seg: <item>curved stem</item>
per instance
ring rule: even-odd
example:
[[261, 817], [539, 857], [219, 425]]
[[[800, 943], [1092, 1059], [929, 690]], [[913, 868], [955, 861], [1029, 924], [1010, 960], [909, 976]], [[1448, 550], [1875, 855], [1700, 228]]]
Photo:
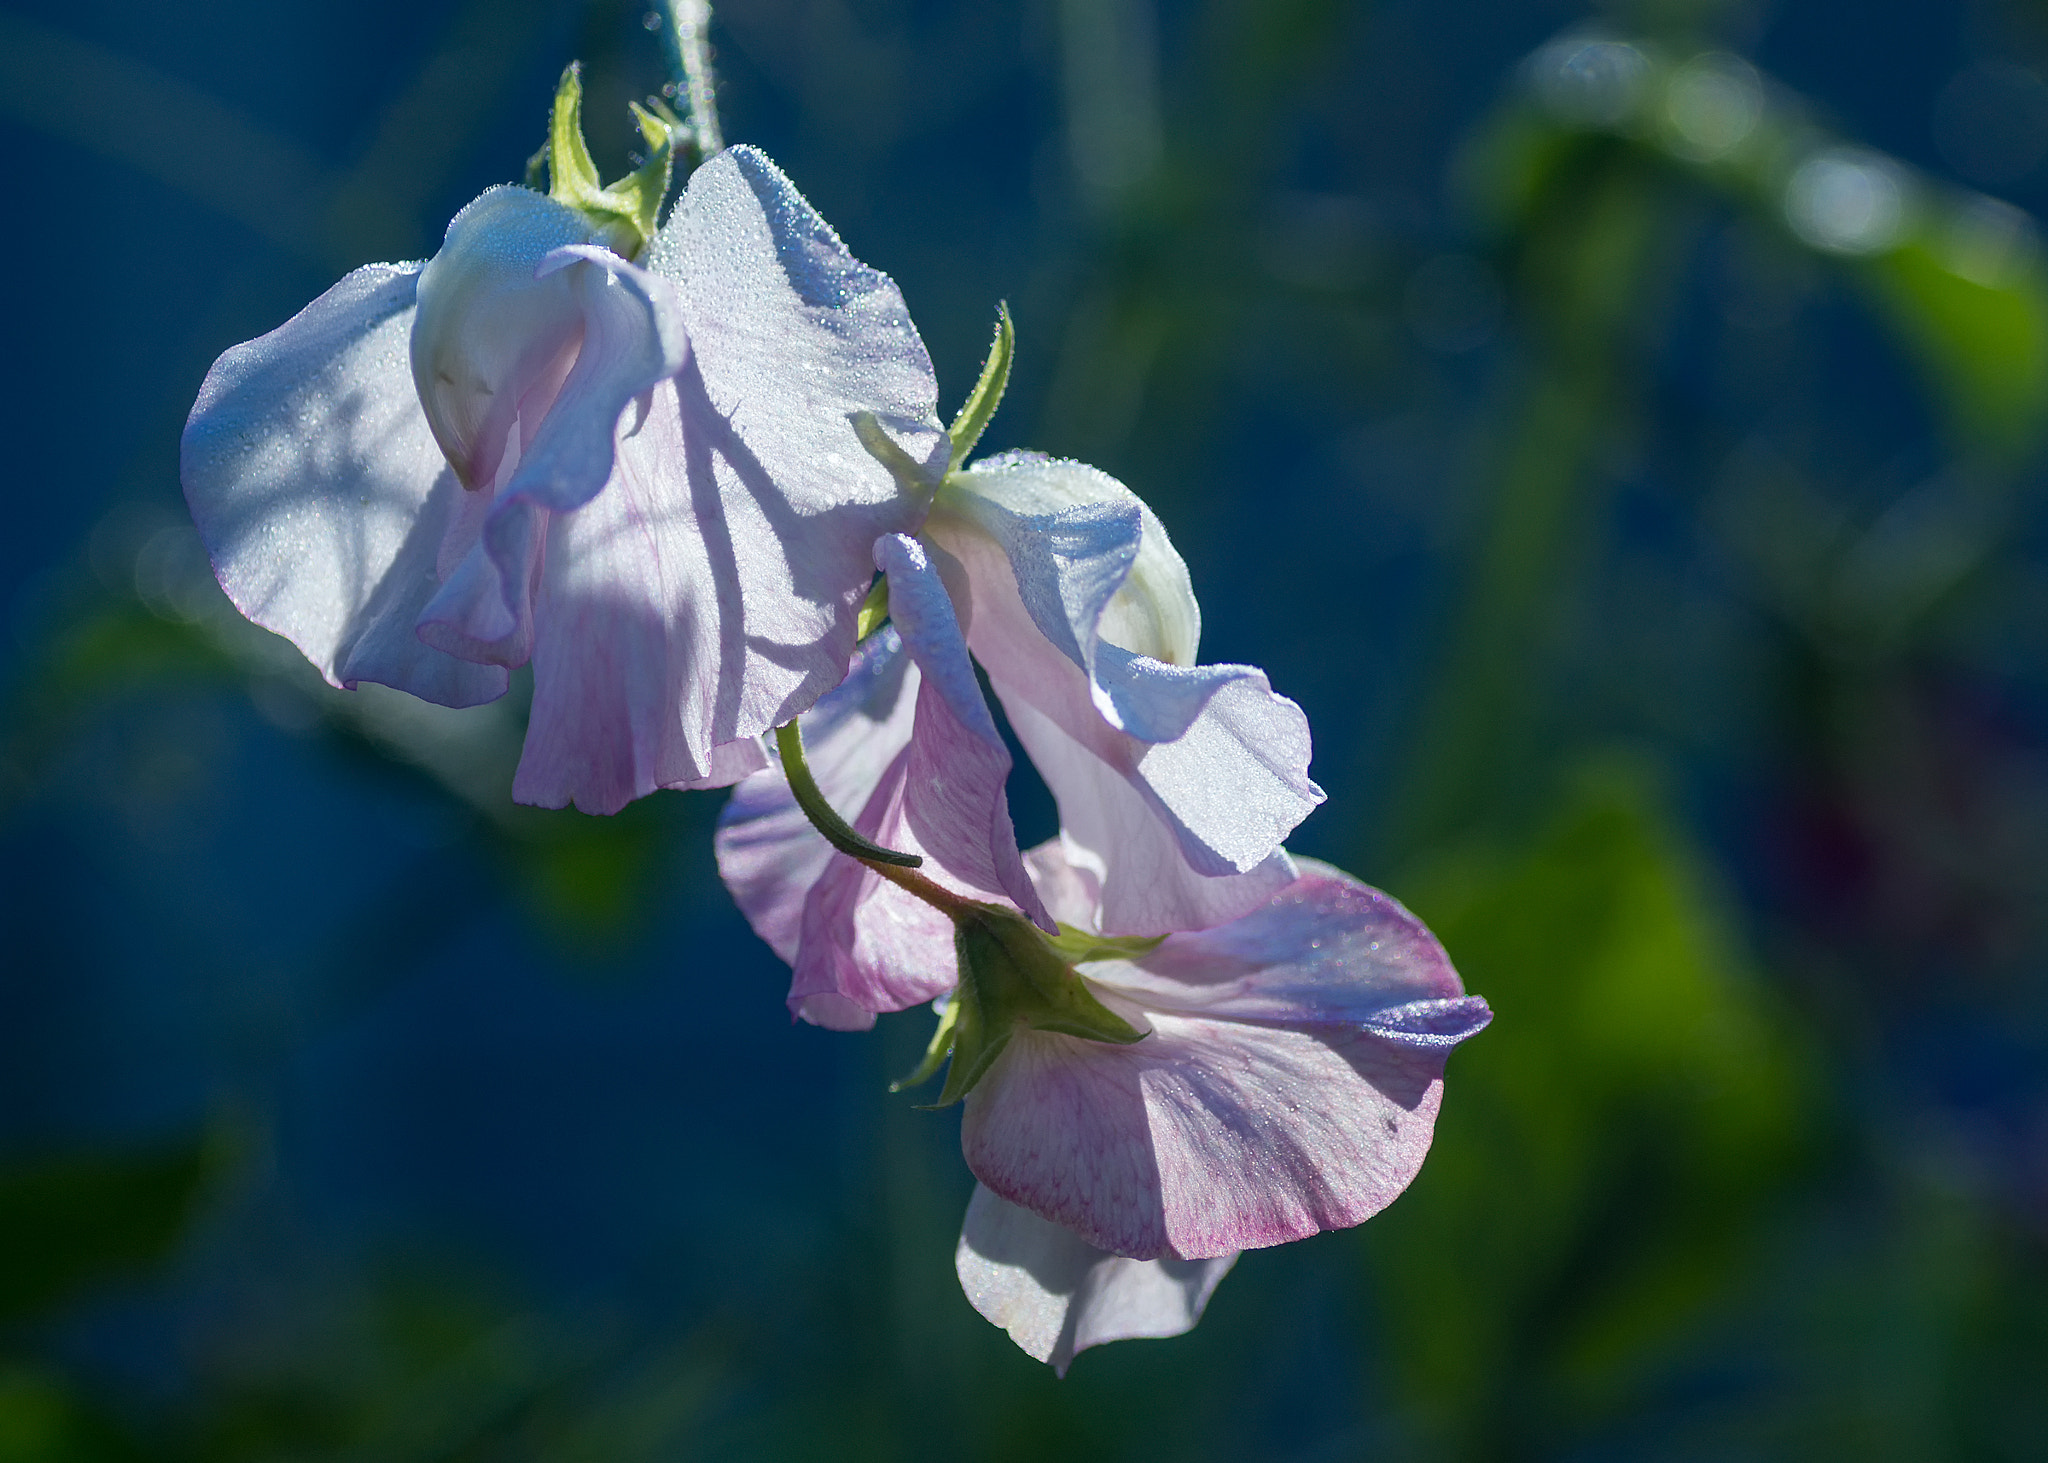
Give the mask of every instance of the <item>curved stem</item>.
[[924, 860], [918, 855], [900, 853], [881, 847], [857, 832], [830, 806], [807, 765], [798, 721], [794, 719], [774, 731], [783, 769], [797, 804], [807, 818], [836, 850], [874, 866], [886, 866], [907, 869], [919, 868]]

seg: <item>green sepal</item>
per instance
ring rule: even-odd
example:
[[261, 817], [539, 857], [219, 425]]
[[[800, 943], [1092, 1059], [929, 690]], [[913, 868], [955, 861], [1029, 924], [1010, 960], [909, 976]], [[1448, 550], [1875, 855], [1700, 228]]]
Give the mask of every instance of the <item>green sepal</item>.
[[901, 488], [914, 494], [930, 493], [936, 486], [929, 471], [908, 454], [886, 431], [873, 411], [861, 410], [851, 414], [849, 420], [862, 446], [875, 460], [888, 469]]
[[774, 731], [781, 762], [795, 801], [815, 828], [838, 851], [863, 861], [913, 869], [921, 867], [922, 856], [891, 851], [858, 834], [829, 804], [810, 771], [805, 758], [799, 724], [794, 719]]
[[977, 384], [948, 430], [951, 446], [949, 471], [959, 469], [978, 442], [999, 404], [1005, 391], [1014, 353], [1014, 328], [1006, 302], [1001, 302], [993, 340]]
[[948, 1012], [958, 1009], [952, 1032], [951, 1065], [936, 1107], [950, 1106], [972, 1091], [1020, 1027], [1116, 1044], [1134, 1044], [1146, 1035], [1104, 1006], [1047, 937], [1019, 914], [986, 904], [956, 917], [956, 949], [960, 979]]
[[[572, 62], [564, 71], [553, 104], [546, 158], [550, 197], [586, 215], [601, 232], [603, 242], [628, 258], [638, 258], [653, 237], [671, 180], [674, 132], [668, 122], [634, 102], [628, 105], [651, 152], [645, 165], [607, 188], [602, 185], [584, 139], [580, 115], [582, 95], [579, 63]], [[527, 172], [530, 186], [537, 170], [530, 161]]]
[[888, 621], [890, 612], [886, 577], [878, 574], [857, 613], [856, 632], [857, 642], [864, 641]]
[[889, 1091], [895, 1093], [923, 1085], [935, 1075], [952, 1050], [956, 1026], [961, 1008], [958, 1000], [949, 1000], [939, 1019], [937, 1026], [920, 1063], [915, 1070], [890, 1084]]
[[1134, 960], [1156, 949], [1167, 937], [1107, 936], [1091, 933], [1061, 922], [1058, 936], [1044, 937], [1046, 944], [1065, 959], [1074, 963], [1111, 959]]

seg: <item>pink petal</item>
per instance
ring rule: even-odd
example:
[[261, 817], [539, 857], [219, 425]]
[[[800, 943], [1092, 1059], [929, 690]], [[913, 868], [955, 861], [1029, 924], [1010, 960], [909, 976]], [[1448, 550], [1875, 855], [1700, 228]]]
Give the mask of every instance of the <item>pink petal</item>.
[[994, 1192], [1112, 1253], [1138, 1258], [1215, 1258], [1357, 1224], [1391, 1203], [1415, 1175], [1426, 1153], [1440, 1097], [1445, 1048], [1391, 1041], [1365, 1031], [1324, 1028], [1315, 1032], [1147, 1011], [1153, 1034], [1134, 1046], [1116, 1046], [1055, 1034], [1020, 1030], [966, 1102], [961, 1139], [969, 1167]]
[[1182, 1335], [1196, 1324], [1218, 1284], [1236, 1261], [1235, 1254], [1204, 1260], [1137, 1260], [1109, 1254], [977, 1185], [969, 1204], [956, 1254], [956, 1273], [971, 1304], [985, 1318], [1004, 1329], [1021, 1349], [1062, 1375], [1080, 1351], [1115, 1340]]
[[[720, 814], [714, 844], [720, 873], [751, 926], [785, 962], [795, 962], [803, 904], [834, 853], [797, 806], [779, 765], [770, 765], [740, 783]], [[888, 767], [909, 742], [918, 674], [893, 628], [884, 628], [859, 649], [845, 681], [800, 718], [808, 764], [828, 804], [845, 814], [864, 808]]]
[[224, 590], [246, 617], [289, 638], [333, 685], [377, 681], [444, 705], [469, 706], [501, 696], [508, 682], [502, 668], [467, 664], [417, 642], [412, 625], [438, 586], [435, 557], [461, 493], [420, 413], [406, 356], [420, 265], [375, 265], [356, 270], [276, 331], [224, 353], [208, 375], [184, 432], [180, 465], [187, 499]]
[[[463, 659], [509, 666], [524, 664], [547, 635], [549, 668], [568, 656], [568, 675], [536, 668], [535, 704], [514, 797], [553, 806], [576, 800], [587, 811], [609, 812], [657, 786], [704, 776], [702, 760], [663, 760], [660, 734], [668, 709], [651, 705], [666, 689], [657, 681], [606, 674], [622, 662], [644, 672], [648, 653], [666, 648], [666, 628], [629, 602], [622, 613], [607, 613], [610, 584], [644, 568], [645, 539], [617, 533], [636, 508], [615, 491], [606, 503], [572, 520], [615, 476], [615, 433], [635, 400], [677, 371], [688, 354], [671, 285], [592, 245], [555, 248], [533, 266], [534, 285], [524, 294], [505, 285], [470, 307], [512, 313], [533, 306], [532, 337], [560, 333], [575, 352], [566, 375], [527, 379], [505, 375], [481, 412], [494, 432], [502, 400], [521, 400], [503, 426], [505, 453], [490, 460], [499, 480], [478, 534], [420, 618], [419, 638]], [[511, 337], [505, 370], [540, 370], [544, 352], [500, 325], [494, 334]], [[558, 611], [538, 608], [550, 585], [571, 603]], [[600, 608], [593, 614], [577, 590], [596, 580]], [[415, 330], [415, 375], [432, 354]], [[450, 226], [451, 249], [479, 204]], [[450, 539], [466, 535], [468, 521], [454, 526]], [[502, 188], [485, 197], [526, 195]], [[642, 775], [651, 764], [669, 776]]]
[[[906, 536], [884, 536], [875, 545], [875, 561], [888, 577], [892, 623], [919, 672], [911, 734], [883, 772], [853, 823], [857, 831], [888, 848], [925, 857], [922, 873], [954, 893], [1012, 903], [1050, 932], [1055, 927], [1023, 867], [1007, 805], [1005, 784], [1011, 761], [978, 687], [945, 585], [920, 544]], [[806, 1020], [840, 1029], [864, 1029], [878, 1012], [903, 1009], [948, 992], [958, 983], [951, 919], [843, 855], [829, 857], [802, 911], [790, 999], [793, 1011]]]
[[872, 544], [883, 532], [914, 529], [925, 511], [929, 482], [900, 483], [862, 446], [853, 419], [869, 412], [936, 481], [947, 456], [930, 365], [893, 283], [855, 260], [774, 167], [751, 149], [733, 148], [701, 167], [650, 254], [650, 271], [676, 287], [691, 359], [620, 420], [617, 467], [606, 490], [552, 524], [534, 617], [535, 718], [514, 794], [523, 800], [606, 812], [656, 787], [701, 785], [715, 776], [714, 749], [748, 741], [804, 710], [841, 680], [853, 650], [855, 614], [872, 578]]
[[1485, 1002], [1467, 996], [1440, 943], [1415, 917], [1387, 895], [1326, 864], [1303, 858], [1298, 879], [1259, 910], [1218, 928], [1174, 935], [1137, 960], [1095, 962], [1086, 967], [1088, 978], [1152, 1010], [1303, 1028], [1368, 1026], [1397, 1041], [1405, 1033], [1462, 1039], [1486, 1024]]
[[907, 772], [902, 816], [919, 847], [959, 882], [983, 894], [1007, 898], [1050, 933], [1056, 929], [1025, 872], [1008, 807], [1005, 786], [1012, 761], [979, 688], [948, 590], [920, 543], [904, 535], [886, 535], [875, 542], [875, 564], [888, 578], [891, 619], [922, 673]]

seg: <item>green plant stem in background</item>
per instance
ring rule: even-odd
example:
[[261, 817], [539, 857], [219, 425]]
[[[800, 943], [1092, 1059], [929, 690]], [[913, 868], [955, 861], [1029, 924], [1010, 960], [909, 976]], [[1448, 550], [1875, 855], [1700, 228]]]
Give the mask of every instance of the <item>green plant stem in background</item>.
[[684, 100], [700, 158], [708, 158], [723, 150], [724, 144], [716, 104], [708, 38], [712, 10], [708, 0], [666, 0], [667, 23], [676, 81]]
[[1481, 444], [1473, 471], [1493, 487], [1467, 577], [1467, 587], [1424, 709], [1400, 802], [1391, 810], [1389, 853], [1404, 861], [1518, 805], [1539, 731], [1531, 700], [1542, 677], [1542, 647], [1578, 556], [1572, 548], [1596, 517], [1599, 449], [1622, 431], [1629, 417], [1633, 350], [1653, 288], [1678, 242], [1670, 191], [1654, 173], [1613, 144], [1593, 143], [1566, 166], [1528, 220], [1517, 248], [1515, 296], [1537, 303], [1525, 323], [1531, 348], [1501, 435]]

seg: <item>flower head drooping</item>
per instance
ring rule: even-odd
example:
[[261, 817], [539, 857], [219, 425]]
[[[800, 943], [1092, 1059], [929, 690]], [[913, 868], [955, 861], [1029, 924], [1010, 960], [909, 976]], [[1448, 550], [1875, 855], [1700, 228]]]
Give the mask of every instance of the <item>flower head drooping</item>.
[[[853, 811], [858, 831], [883, 845], [930, 857], [926, 874], [959, 895], [994, 897], [1051, 929], [1018, 865], [1003, 786], [1011, 761], [974, 680], [977, 660], [1062, 810], [1063, 846], [1078, 875], [1095, 883], [1103, 933], [1149, 935], [1211, 926], [1258, 907], [1296, 876], [1280, 841], [1324, 796], [1306, 774], [1311, 745], [1305, 716], [1253, 667], [1195, 665], [1200, 618], [1186, 569], [1155, 516], [1122, 484], [1083, 464], [1012, 454], [946, 475], [921, 535], [878, 538], [874, 554], [895, 638], [871, 640], [818, 732], [850, 719], [886, 733], [845, 736], [865, 749], [830, 771], [829, 801]], [[852, 1029], [950, 990], [955, 982], [947, 920], [853, 859], [827, 861], [797, 812], [751, 827], [760, 810], [787, 796], [776, 769], [743, 786], [721, 822], [721, 865], [751, 920], [795, 968], [791, 1009], [817, 1024]], [[991, 410], [1008, 344], [1007, 316], [987, 374], [951, 431], [957, 462]], [[816, 878], [791, 879], [787, 858]]]
[[[1105, 1340], [1187, 1330], [1236, 1253], [1362, 1222], [1405, 1188], [1426, 1154], [1448, 1051], [1491, 1019], [1484, 1002], [1467, 996], [1436, 940], [1395, 902], [1335, 869], [1303, 859], [1258, 907], [1212, 928], [1145, 938], [1102, 934], [1103, 880], [1058, 838], [1024, 857], [1034, 897], [1063, 933], [1048, 937], [1008, 902], [936, 899], [921, 922], [886, 917], [827, 947], [860, 960], [857, 976], [834, 991], [792, 992], [792, 1004], [811, 1019], [852, 1027], [916, 990], [945, 996], [943, 1018], [925, 1064], [906, 1086], [948, 1069], [941, 1104], [964, 1098], [963, 1150], [980, 1183], [955, 1262], [970, 1300], [1035, 1356], [1063, 1367], [1076, 1351]], [[820, 914], [819, 895], [849, 887], [848, 866], [912, 904], [902, 884], [816, 838], [781, 778], [767, 772], [740, 785], [720, 834], [721, 867], [756, 927], [789, 959], [846, 907]], [[808, 717], [816, 788], [838, 795], [889, 785], [879, 769], [904, 765], [924, 692], [913, 658], [887, 629], [864, 646], [853, 677]], [[906, 828], [868, 815], [901, 804], [903, 785], [867, 796], [861, 828]]]
[[[634, 177], [601, 188], [582, 143], [574, 72], [559, 91], [547, 155], [552, 192], [494, 187], [458, 214], [433, 261], [360, 268], [275, 332], [226, 352], [207, 377], [185, 431], [182, 473], [188, 501], [227, 594], [249, 618], [290, 638], [333, 685], [378, 681], [445, 705], [469, 706], [504, 694], [509, 668], [532, 663], [534, 704], [513, 795], [525, 802], [609, 812], [658, 787], [724, 785], [764, 764], [758, 735], [808, 706], [843, 677], [879, 533], [914, 531], [949, 460], [929, 360], [892, 281], [860, 263], [763, 154], [731, 148], [698, 167], [666, 225], [654, 227], [669, 170], [666, 123], [640, 115], [653, 157]], [[879, 434], [897, 457], [893, 472], [862, 445]]]
[[[876, 544], [893, 623], [864, 642], [848, 680], [802, 720], [811, 751], [792, 733], [782, 739], [785, 763], [742, 782], [720, 823], [720, 869], [755, 928], [795, 967], [791, 1009], [818, 1024], [854, 1028], [923, 999], [941, 998], [942, 1020], [914, 1085], [947, 1068], [940, 1104], [964, 1099], [963, 1148], [979, 1181], [955, 1263], [971, 1302], [1031, 1354], [1062, 1369], [1081, 1348], [1122, 1337], [1172, 1335], [1191, 1327], [1236, 1253], [1362, 1222], [1405, 1188], [1426, 1153], [1448, 1050], [1491, 1019], [1484, 1002], [1467, 996], [1436, 940], [1395, 902], [1331, 867], [1288, 858], [1277, 842], [1320, 795], [1306, 779], [1307, 733], [1298, 711], [1249, 667], [1193, 668], [1197, 617], [1184, 568], [1128, 490], [1079, 465], [1015, 457], [949, 476], [922, 540], [891, 534]], [[1059, 802], [1063, 833], [1017, 863], [1001, 782], [1010, 767], [967, 668], [971, 646]], [[838, 823], [826, 803], [858, 810], [850, 834], [911, 853], [874, 858], [845, 836], [828, 843], [811, 829]]]

